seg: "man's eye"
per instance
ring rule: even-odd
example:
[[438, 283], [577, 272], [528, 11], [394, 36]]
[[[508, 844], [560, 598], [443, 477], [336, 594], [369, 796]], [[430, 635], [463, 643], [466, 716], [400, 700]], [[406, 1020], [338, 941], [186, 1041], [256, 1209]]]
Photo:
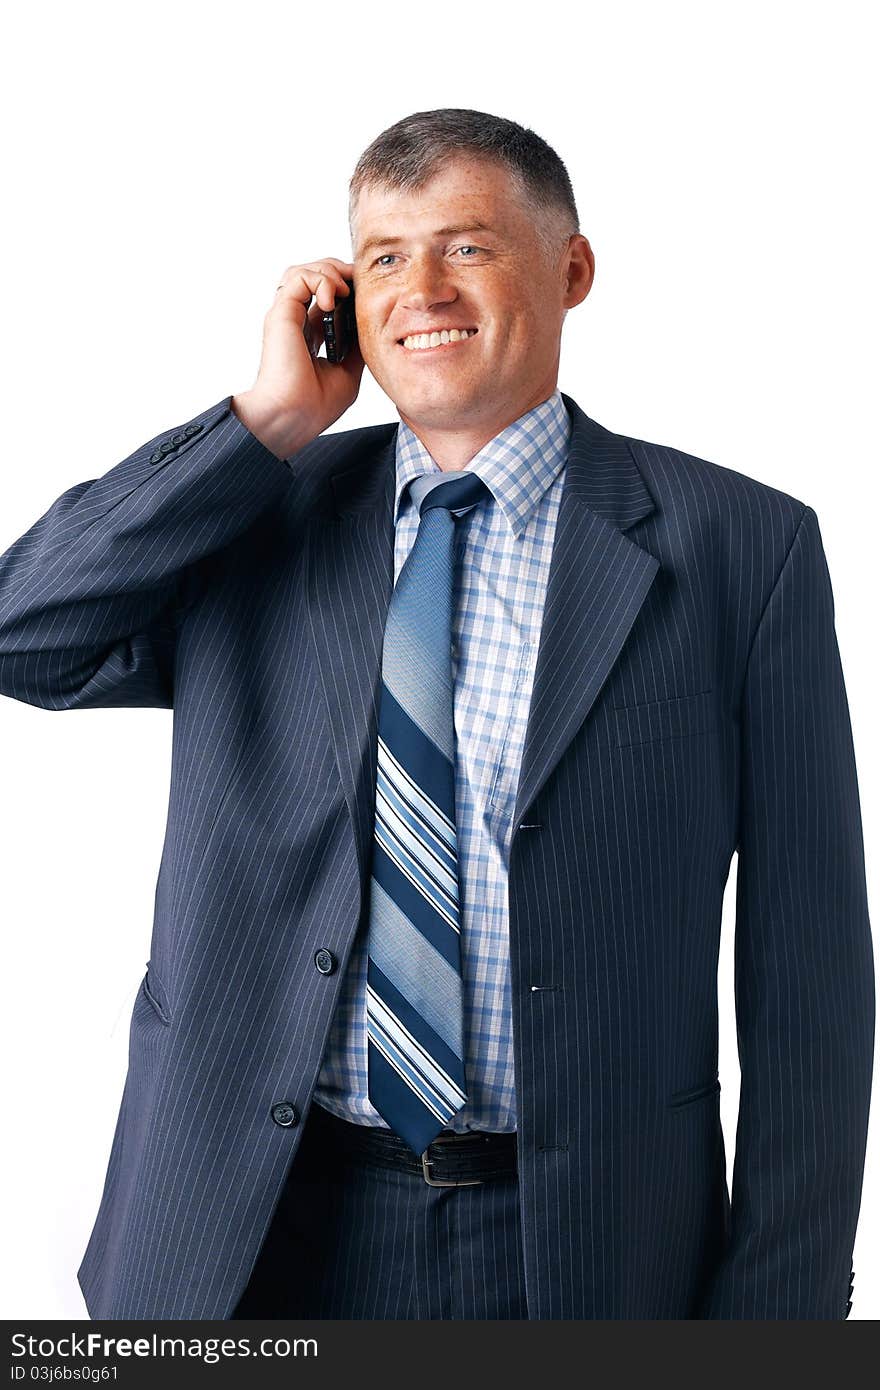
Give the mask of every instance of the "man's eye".
[[[383, 253], [372, 263], [383, 268], [388, 268], [388, 263], [393, 261], [397, 258], [394, 253]], [[456, 252], [471, 252], [475, 254], [479, 253], [480, 248], [470, 245], [467, 245], [456, 248]], [[470, 258], [468, 255], [463, 258]]]

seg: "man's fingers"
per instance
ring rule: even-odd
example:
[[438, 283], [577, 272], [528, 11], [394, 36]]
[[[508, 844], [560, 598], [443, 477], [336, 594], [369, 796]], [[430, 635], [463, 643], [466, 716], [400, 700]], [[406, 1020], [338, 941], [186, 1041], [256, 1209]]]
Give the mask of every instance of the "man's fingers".
[[334, 263], [328, 259], [319, 263], [288, 267], [282, 276], [276, 289], [276, 302], [280, 299], [291, 298], [307, 307], [313, 295], [324, 311], [332, 311], [337, 297], [345, 298], [351, 292], [342, 269], [338, 269], [337, 265], [353, 272], [353, 267], [342, 262]]
[[312, 356], [318, 357], [323, 341], [323, 335], [321, 326], [324, 311], [316, 301], [311, 306], [306, 315], [306, 334]]

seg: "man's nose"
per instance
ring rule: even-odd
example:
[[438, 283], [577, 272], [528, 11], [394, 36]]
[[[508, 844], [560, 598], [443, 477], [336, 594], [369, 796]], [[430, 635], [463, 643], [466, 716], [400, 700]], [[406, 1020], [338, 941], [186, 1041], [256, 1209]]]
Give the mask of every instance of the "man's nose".
[[439, 303], [446, 304], [455, 299], [457, 293], [445, 263], [431, 261], [412, 263], [404, 289], [402, 300], [404, 307], [422, 312]]

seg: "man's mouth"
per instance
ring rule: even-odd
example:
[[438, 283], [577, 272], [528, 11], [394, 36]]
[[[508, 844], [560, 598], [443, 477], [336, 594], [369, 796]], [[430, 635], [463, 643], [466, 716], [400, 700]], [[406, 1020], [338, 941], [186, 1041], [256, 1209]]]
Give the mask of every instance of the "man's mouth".
[[411, 335], [397, 340], [398, 344], [408, 351], [413, 352], [429, 352], [435, 349], [445, 348], [450, 349], [474, 336], [478, 331], [476, 327], [461, 329], [456, 328], [448, 330], [430, 330], [424, 333]]

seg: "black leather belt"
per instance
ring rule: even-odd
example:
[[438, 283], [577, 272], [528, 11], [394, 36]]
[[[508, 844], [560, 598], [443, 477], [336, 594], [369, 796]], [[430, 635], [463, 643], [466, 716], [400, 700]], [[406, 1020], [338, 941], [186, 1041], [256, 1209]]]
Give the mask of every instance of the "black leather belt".
[[314, 1101], [309, 1117], [327, 1138], [329, 1147], [366, 1162], [420, 1176], [430, 1186], [464, 1186], [517, 1176], [516, 1132], [497, 1133], [472, 1130], [461, 1133], [445, 1131], [418, 1157], [402, 1139], [387, 1128], [350, 1122], [337, 1116]]

